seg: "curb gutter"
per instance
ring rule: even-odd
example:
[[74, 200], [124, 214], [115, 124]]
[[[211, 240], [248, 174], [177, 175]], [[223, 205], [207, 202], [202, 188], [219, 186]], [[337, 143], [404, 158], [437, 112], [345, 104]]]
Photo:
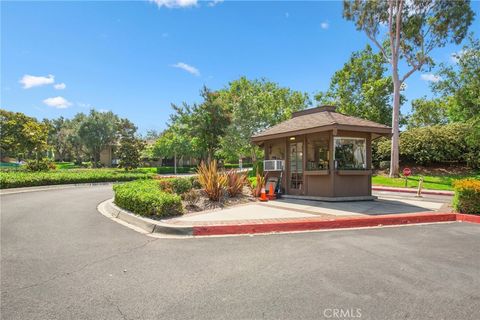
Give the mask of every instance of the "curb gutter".
[[366, 217], [358, 217], [340, 218], [333, 220], [305, 219], [298, 219], [290, 221], [284, 221], [263, 223], [259, 221], [259, 223], [202, 226], [188, 225], [183, 226], [175, 225], [139, 216], [128, 211], [121, 209], [113, 203], [113, 198], [100, 204], [98, 208], [101, 213], [107, 216], [118, 219], [141, 229], [147, 233], [152, 233], [182, 236], [196, 236], [229, 235], [285, 232], [341, 229], [374, 227], [428, 223], [447, 222], [459, 222], [480, 223], [480, 215], [475, 215], [451, 213], [440, 213], [434, 212], [411, 214], [394, 214]]
[[171, 235], [176, 235], [193, 236], [193, 226], [179, 226], [165, 223], [155, 220], [143, 217], [140, 216], [126, 210], [120, 208], [113, 203], [113, 199], [111, 199], [106, 201], [99, 205], [99, 211], [104, 214], [109, 215], [113, 218], [119, 219], [124, 221], [141, 229], [148, 233], [159, 233]]

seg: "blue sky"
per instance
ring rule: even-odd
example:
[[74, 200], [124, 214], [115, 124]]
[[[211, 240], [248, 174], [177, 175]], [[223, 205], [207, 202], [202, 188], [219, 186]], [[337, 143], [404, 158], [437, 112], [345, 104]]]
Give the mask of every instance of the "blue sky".
[[[1, 2], [1, 107], [13, 111], [19, 111], [38, 118], [70, 117], [79, 112], [88, 112], [89, 108], [112, 111], [135, 122], [142, 133], [149, 129], [161, 130], [165, 128], [171, 110], [170, 103], [199, 102], [199, 90], [204, 84], [213, 89], [219, 89], [241, 76], [252, 78], [265, 77], [282, 85], [311, 94], [327, 88], [331, 77], [347, 60], [352, 52], [363, 48], [370, 41], [363, 33], [356, 31], [353, 23], [342, 19], [342, 2], [232, 2], [197, 2], [193, 0], [157, 0], [158, 3], [146, 1], [125, 2], [121, 1]], [[407, 80], [406, 96], [409, 100], [403, 107], [402, 112], [409, 113], [411, 100], [430, 93], [428, 80], [433, 78], [427, 73], [416, 73]], [[434, 52], [436, 62], [452, 63], [451, 54], [460, 50], [460, 46], [449, 45]], [[480, 1], [471, 3], [476, 15], [480, 15]], [[470, 30], [480, 30], [478, 16]]]

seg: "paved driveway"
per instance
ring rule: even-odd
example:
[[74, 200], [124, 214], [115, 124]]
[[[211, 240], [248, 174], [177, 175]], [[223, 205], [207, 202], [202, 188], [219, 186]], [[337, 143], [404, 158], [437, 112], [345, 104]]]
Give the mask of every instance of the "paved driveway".
[[1, 319], [261, 319], [332, 319], [334, 309], [342, 309], [343, 315], [361, 312], [362, 319], [477, 319], [480, 306], [480, 225], [458, 223], [310, 233], [178, 240], [149, 238], [101, 216], [95, 208], [98, 203], [112, 196], [111, 185], [5, 195], [1, 195]]

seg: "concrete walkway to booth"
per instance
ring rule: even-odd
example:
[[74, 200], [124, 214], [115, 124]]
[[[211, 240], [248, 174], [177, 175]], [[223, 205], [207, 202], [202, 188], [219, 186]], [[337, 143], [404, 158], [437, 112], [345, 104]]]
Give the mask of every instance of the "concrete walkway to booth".
[[169, 223], [186, 224], [205, 224], [229, 222], [249, 222], [274, 219], [286, 220], [302, 218], [323, 218], [329, 220], [344, 217], [367, 216], [373, 216], [395, 214], [412, 214], [428, 212], [450, 212], [449, 204], [451, 201], [451, 196], [436, 196], [430, 195], [419, 198], [409, 194], [382, 191], [373, 193], [378, 199], [371, 201], [329, 202], [316, 201], [312, 200], [288, 199], [280, 199], [263, 203], [259, 202], [223, 209], [185, 215], [181, 217], [169, 220]]

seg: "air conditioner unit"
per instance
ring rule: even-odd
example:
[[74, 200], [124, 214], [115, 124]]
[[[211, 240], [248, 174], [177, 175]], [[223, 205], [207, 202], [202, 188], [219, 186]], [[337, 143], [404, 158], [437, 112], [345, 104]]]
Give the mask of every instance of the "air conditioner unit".
[[283, 171], [284, 169], [284, 161], [282, 160], [264, 160], [264, 171]]

